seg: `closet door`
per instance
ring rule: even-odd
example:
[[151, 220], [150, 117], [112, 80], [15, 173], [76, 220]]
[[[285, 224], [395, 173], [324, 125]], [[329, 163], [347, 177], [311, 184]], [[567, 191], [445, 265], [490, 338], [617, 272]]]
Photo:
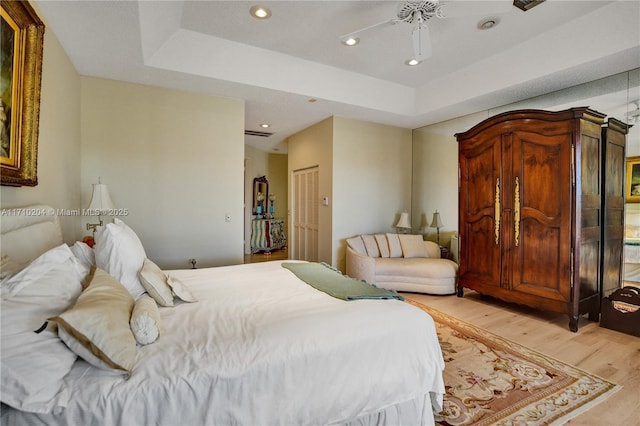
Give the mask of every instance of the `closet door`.
[[294, 171], [293, 176], [293, 226], [292, 255], [292, 259], [318, 262], [318, 228], [319, 198], [319, 167]]
[[461, 144], [459, 148], [460, 185], [459, 202], [460, 209], [459, 230], [460, 235], [459, 280], [458, 294], [462, 296], [462, 286], [480, 290], [501, 287], [501, 222], [502, 188], [501, 163], [501, 134], [486, 132]]
[[547, 303], [561, 302], [556, 309], [565, 309], [571, 297], [570, 280], [571, 276], [572, 200], [572, 142], [570, 130], [565, 133], [550, 135], [528, 131], [516, 131], [511, 134], [512, 173], [510, 182], [505, 183], [505, 190], [512, 194], [512, 225], [505, 231], [510, 241], [511, 271], [511, 280], [512, 290], [527, 296], [539, 297], [545, 300], [538, 306], [543, 307]]

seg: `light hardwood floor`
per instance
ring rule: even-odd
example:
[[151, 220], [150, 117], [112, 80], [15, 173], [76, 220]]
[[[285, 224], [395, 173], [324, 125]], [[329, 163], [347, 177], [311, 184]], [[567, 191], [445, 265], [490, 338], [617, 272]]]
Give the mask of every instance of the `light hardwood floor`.
[[600, 327], [598, 323], [591, 322], [584, 318], [580, 319], [578, 332], [574, 333], [568, 330], [568, 316], [506, 303], [489, 297], [484, 297], [466, 288], [464, 299], [456, 296], [434, 296], [411, 293], [401, 293], [405, 296], [535, 350], [615, 383], [624, 387], [603, 402], [568, 422], [572, 425], [617, 426], [640, 425], [640, 337], [636, 337]]
[[253, 263], [269, 261], [276, 260], [288, 260], [288, 251], [286, 247], [282, 249], [274, 250], [269, 254], [261, 252], [254, 254], [244, 254], [244, 264]]

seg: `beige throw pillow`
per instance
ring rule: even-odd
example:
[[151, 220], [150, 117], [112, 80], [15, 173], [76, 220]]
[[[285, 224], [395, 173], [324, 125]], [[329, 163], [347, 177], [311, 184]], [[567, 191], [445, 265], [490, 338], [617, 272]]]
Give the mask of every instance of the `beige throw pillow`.
[[374, 236], [372, 235], [363, 235], [361, 236], [365, 246], [367, 254], [370, 257], [380, 257], [380, 252], [378, 247], [378, 243], [376, 241]]
[[404, 258], [428, 258], [429, 254], [422, 235], [400, 234], [399, 237], [401, 247]]
[[143, 295], [136, 302], [131, 316], [130, 325], [131, 329], [138, 344], [145, 345], [155, 342], [159, 338], [160, 330], [160, 316], [158, 306], [155, 300], [151, 296]]
[[145, 259], [142, 268], [139, 273], [139, 277], [142, 285], [151, 297], [156, 301], [158, 305], [168, 307], [174, 306], [172, 290], [167, 283], [167, 277], [163, 271], [154, 263], [150, 259]]
[[398, 234], [388, 233], [386, 235], [388, 243], [389, 249], [389, 257], [393, 258], [402, 257], [402, 250], [398, 236]]
[[375, 234], [374, 236], [378, 245], [378, 246], [380, 253], [380, 257], [388, 258], [390, 255], [389, 247], [386, 235], [382, 234]]
[[186, 286], [178, 279], [172, 276], [168, 276], [167, 282], [171, 288], [175, 296], [183, 301], [191, 303], [198, 302], [196, 298]]
[[[96, 367], [102, 368], [106, 366], [110, 368], [128, 371], [132, 370], [136, 357], [136, 342], [130, 327], [129, 322], [134, 305], [134, 299], [124, 286], [104, 271], [98, 268], [92, 268], [91, 279], [88, 287], [82, 293], [73, 307], [58, 316], [50, 319], [66, 331], [67, 335], [81, 346], [87, 350], [104, 364], [98, 363], [93, 359], [85, 359], [89, 364], [93, 362]], [[69, 346], [73, 350], [74, 343]], [[82, 353], [77, 354], [82, 357]]]

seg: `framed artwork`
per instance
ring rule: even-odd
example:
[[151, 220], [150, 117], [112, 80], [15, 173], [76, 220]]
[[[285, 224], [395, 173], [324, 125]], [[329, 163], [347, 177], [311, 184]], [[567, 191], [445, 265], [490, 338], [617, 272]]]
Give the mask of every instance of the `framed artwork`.
[[37, 156], [40, 100], [44, 30], [44, 25], [27, 1], [0, 0], [0, 50], [1, 54], [0, 81], [0, 184], [14, 186], [37, 186]]
[[626, 202], [636, 203], [640, 202], [640, 156], [636, 157], [631, 157], [627, 158], [626, 179]]

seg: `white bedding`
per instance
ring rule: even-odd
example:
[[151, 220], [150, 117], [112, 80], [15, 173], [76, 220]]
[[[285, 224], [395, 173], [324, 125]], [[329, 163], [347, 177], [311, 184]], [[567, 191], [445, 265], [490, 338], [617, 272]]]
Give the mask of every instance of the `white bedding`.
[[350, 422], [433, 423], [431, 404], [439, 411], [444, 391], [442, 376], [444, 365], [432, 318], [418, 308], [397, 300], [363, 300], [344, 302], [316, 290], [299, 280], [278, 261], [254, 264], [167, 272], [183, 281], [199, 301], [160, 308], [161, 321], [160, 338], [156, 343], [139, 347], [135, 365], [128, 380], [118, 373], [98, 369], [79, 359], [65, 378], [65, 390], [57, 395], [57, 404], [63, 408], [52, 414], [25, 413], [2, 406], [2, 424], [54, 424], [189, 425], [341, 424]]

